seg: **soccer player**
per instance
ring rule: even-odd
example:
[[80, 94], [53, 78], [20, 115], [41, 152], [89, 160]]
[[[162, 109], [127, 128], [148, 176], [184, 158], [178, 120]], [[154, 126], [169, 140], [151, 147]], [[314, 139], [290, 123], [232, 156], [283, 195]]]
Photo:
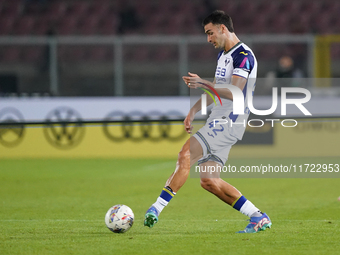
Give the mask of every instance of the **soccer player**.
[[[213, 107], [210, 115], [205, 125], [187, 140], [179, 153], [175, 171], [170, 176], [156, 201], [147, 211], [145, 215], [144, 226], [153, 227], [158, 221], [158, 216], [187, 180], [191, 166], [197, 162], [201, 169], [205, 167], [223, 167], [228, 158], [229, 151], [237, 141], [242, 139], [245, 129], [245, 125], [239, 125], [247, 121], [249, 112], [246, 99], [244, 107], [245, 114], [239, 115], [233, 113], [233, 95], [228, 88], [218, 88], [217, 84], [230, 84], [239, 88], [245, 97], [252, 96], [255, 88], [255, 81], [257, 73], [257, 61], [251, 49], [239, 40], [234, 31], [232, 19], [222, 11], [216, 10], [202, 21], [208, 42], [213, 44], [215, 48], [223, 49], [218, 55], [214, 83], [201, 79], [198, 75], [189, 72], [189, 76], [183, 76], [184, 82], [191, 88], [205, 88], [214, 87], [217, 92], [222, 99], [222, 105], [219, 103]], [[237, 233], [254, 233], [271, 227], [272, 223], [266, 213], [262, 213], [255, 205], [248, 200], [234, 187], [220, 178], [218, 173], [201, 172], [200, 175], [202, 187], [216, 196], [223, 201], [250, 218], [250, 222], [245, 229]], [[184, 121], [186, 132], [191, 133], [193, 120], [196, 113], [201, 110], [201, 98], [190, 110]], [[213, 123], [215, 119], [224, 119], [235, 125], [218, 125], [214, 127]], [[213, 103], [213, 99], [207, 97], [207, 105]], [[251, 89], [251, 93], [246, 92]]]

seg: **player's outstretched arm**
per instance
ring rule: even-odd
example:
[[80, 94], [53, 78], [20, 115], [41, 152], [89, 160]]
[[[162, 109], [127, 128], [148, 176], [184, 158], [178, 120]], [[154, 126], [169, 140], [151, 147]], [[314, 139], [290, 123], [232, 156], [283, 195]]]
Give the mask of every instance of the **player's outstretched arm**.
[[[196, 113], [200, 111], [201, 109], [201, 97], [190, 110], [187, 116], [184, 121], [184, 123], [185, 129], [187, 133], [191, 134], [193, 128], [191, 124], [194, 119]], [[193, 80], [193, 78], [198, 81], [204, 81], [196, 74], [188, 72], [189, 76], [183, 76], [182, 78], [189, 88], [193, 88], [189, 82]], [[213, 103], [213, 99], [211, 97], [207, 97], [207, 105], [209, 105]]]

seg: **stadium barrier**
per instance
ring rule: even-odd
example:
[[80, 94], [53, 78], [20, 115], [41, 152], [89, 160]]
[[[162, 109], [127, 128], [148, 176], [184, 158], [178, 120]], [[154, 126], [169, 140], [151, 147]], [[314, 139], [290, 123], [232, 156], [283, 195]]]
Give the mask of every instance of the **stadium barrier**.
[[[137, 158], [175, 158], [184, 143], [189, 137], [184, 130], [182, 122], [189, 108], [188, 98], [139, 98], [139, 107], [130, 103], [133, 98], [109, 99], [77, 99], [56, 99], [50, 100], [18, 100], [13, 99], [3, 100], [0, 104], [0, 158], [57, 158], [61, 157], [72, 158], [98, 157]], [[336, 98], [313, 99], [315, 106], [322, 105], [332, 115], [328, 118], [320, 113], [310, 118], [303, 118], [299, 116], [294, 118], [298, 123], [296, 127], [286, 127], [279, 121], [272, 123], [267, 121], [262, 125], [251, 123], [262, 127], [248, 127], [244, 139], [231, 150], [230, 157], [237, 158], [295, 157], [339, 156], [338, 145], [340, 141], [340, 117], [335, 114], [339, 106]], [[274, 114], [270, 118], [283, 119]], [[264, 98], [260, 98], [261, 102], [265, 102]], [[257, 119], [256, 115], [249, 118]], [[309, 109], [314, 109], [312, 104]], [[114, 109], [124, 109], [125, 113], [121, 110]], [[93, 120], [95, 116], [100, 117]]]

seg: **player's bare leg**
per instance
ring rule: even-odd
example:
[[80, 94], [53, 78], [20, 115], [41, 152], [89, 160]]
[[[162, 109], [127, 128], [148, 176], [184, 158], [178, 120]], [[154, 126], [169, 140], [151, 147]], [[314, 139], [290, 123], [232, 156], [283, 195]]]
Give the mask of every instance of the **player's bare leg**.
[[162, 191], [156, 202], [150, 207], [146, 213], [145, 218], [144, 225], [146, 226], [153, 227], [158, 220], [158, 216], [163, 209], [169, 202], [179, 189], [183, 186], [187, 179], [189, 175], [190, 171], [190, 167], [195, 163], [203, 156], [203, 152], [202, 148], [200, 144], [195, 137], [192, 137], [186, 141], [178, 155], [178, 159], [176, 165], [176, 169], [171, 175], [166, 182], [165, 186]]
[[183, 186], [187, 179], [190, 171], [190, 167], [198, 161], [198, 159], [202, 157], [203, 153], [201, 146], [195, 137], [191, 137], [191, 138], [187, 140], [178, 155], [178, 159], [176, 164], [176, 168], [167, 181], [165, 186], [167, 186], [171, 188], [173, 192], [176, 192]]
[[[242, 213], [250, 217], [250, 222], [244, 230], [237, 232], [240, 233], [255, 233], [261, 230], [265, 230], [266, 228], [270, 228], [272, 224], [267, 214], [263, 213], [248, 200], [234, 187], [220, 178], [220, 172], [209, 172], [205, 171], [200, 173], [201, 181], [201, 186], [208, 191], [215, 195], [223, 201]], [[208, 167], [215, 167], [210, 169], [218, 169], [219, 163], [212, 161], [208, 161], [199, 165], [203, 169], [209, 169]]]
[[[206, 172], [202, 172], [200, 173], [201, 181], [201, 186], [206, 190], [212, 193], [226, 203], [230, 205], [242, 195], [235, 187], [226, 182], [220, 178], [220, 173], [218, 172], [212, 172], [214, 173]], [[207, 169], [211, 166], [215, 168], [212, 169], [217, 169], [217, 167], [221, 167], [222, 166], [218, 163], [213, 161], [207, 161], [207, 162], [200, 164], [200, 167]]]

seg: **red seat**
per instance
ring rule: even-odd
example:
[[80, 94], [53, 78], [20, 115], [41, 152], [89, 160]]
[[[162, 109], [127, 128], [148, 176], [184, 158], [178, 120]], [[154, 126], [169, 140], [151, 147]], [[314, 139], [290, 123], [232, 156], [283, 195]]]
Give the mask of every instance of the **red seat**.
[[178, 59], [178, 53], [177, 49], [172, 46], [168, 45], [169, 46], [160, 46], [156, 48], [153, 48], [152, 53], [152, 58], [153, 60], [162, 62], [173, 61], [177, 59]]
[[73, 62], [71, 63], [82, 61], [86, 58], [86, 56], [87, 50], [83, 47], [78, 45], [76, 46], [69, 46], [59, 47], [58, 52], [58, 56], [60, 60], [60, 61], [69, 62]]
[[331, 49], [331, 55], [332, 59], [336, 59], [339, 60], [340, 58], [340, 44], [338, 43], [334, 43], [336, 44], [332, 44]]
[[111, 15], [104, 17], [103, 19], [100, 23], [98, 29], [98, 33], [104, 35], [113, 35], [117, 33], [118, 23], [119, 22], [116, 15], [111, 16]]
[[106, 0], [96, 0], [89, 8], [89, 14], [95, 16], [99, 17], [103, 17], [109, 12], [110, 8], [110, 2]]
[[48, 18], [49, 16], [51, 20], [55, 20], [62, 19], [64, 16], [67, 9], [67, 5], [66, 1], [51, 1], [53, 2], [49, 3], [48, 8], [46, 12], [46, 15]]
[[70, 15], [76, 17], [80, 17], [86, 14], [88, 10], [89, 4], [87, 1], [74, 1], [76, 2], [71, 2], [73, 3], [69, 5], [68, 11], [68, 15]]
[[268, 25], [270, 28], [270, 32], [275, 33], [289, 33], [290, 31], [290, 25], [289, 27], [290, 21], [290, 15], [289, 17], [286, 13], [283, 13], [273, 16], [272, 20], [268, 22], [270, 23]]
[[149, 61], [150, 59], [150, 46], [142, 45], [138, 45], [133, 47], [128, 47], [124, 52], [124, 61], [129, 62], [142, 62]]
[[23, 10], [23, 6], [22, 2], [18, 1], [6, 1], [6, 4], [3, 10], [4, 14], [5, 12], [7, 16], [20, 16], [22, 14]]
[[36, 63], [42, 60], [45, 51], [47, 54], [46, 47], [32, 46], [30, 46], [23, 49], [22, 54], [22, 60], [25, 62], [32, 64]]
[[89, 52], [89, 56], [88, 54], [89, 60], [97, 62], [108, 62], [106, 61], [112, 62], [113, 60], [113, 47], [111, 46], [101, 45], [103, 46], [99, 46], [93, 47]]
[[21, 52], [19, 47], [13, 46], [9, 46], [7, 47], [2, 47], [2, 54], [1, 59], [3, 62], [10, 63], [15, 63], [20, 61]]
[[18, 20], [14, 26], [14, 34], [19, 35], [27, 35], [31, 34], [35, 23], [35, 18], [31, 16], [23, 16]]
[[299, 15], [300, 13], [301, 5], [299, 1], [283, 1], [281, 5], [279, 5], [279, 12], [288, 15], [286, 14], [290, 15], [295, 14]]
[[92, 16], [87, 16], [82, 18], [79, 22], [79, 25], [77, 29], [78, 34], [85, 35], [90, 35], [97, 34], [98, 32], [98, 23], [99, 25], [100, 18], [99, 16], [91, 15]]
[[268, 33], [268, 21], [267, 16], [263, 15], [260, 15], [255, 18], [257, 19], [251, 20], [253, 21], [249, 23], [250, 33], [259, 34], [263, 34]]
[[35, 35], [46, 35], [50, 29], [51, 27], [51, 22], [49, 18], [47, 17], [48, 18], [43, 17], [39, 17], [36, 21], [32, 30], [32, 33]]
[[58, 35], [70, 35], [75, 34], [78, 22], [77, 18], [76, 18], [72, 16], [68, 16], [66, 17], [62, 17], [64, 18], [60, 19], [60, 22], [57, 27], [56, 31]]
[[14, 17], [10, 16], [4, 16], [0, 17], [0, 35], [10, 35], [12, 33], [14, 24]]

